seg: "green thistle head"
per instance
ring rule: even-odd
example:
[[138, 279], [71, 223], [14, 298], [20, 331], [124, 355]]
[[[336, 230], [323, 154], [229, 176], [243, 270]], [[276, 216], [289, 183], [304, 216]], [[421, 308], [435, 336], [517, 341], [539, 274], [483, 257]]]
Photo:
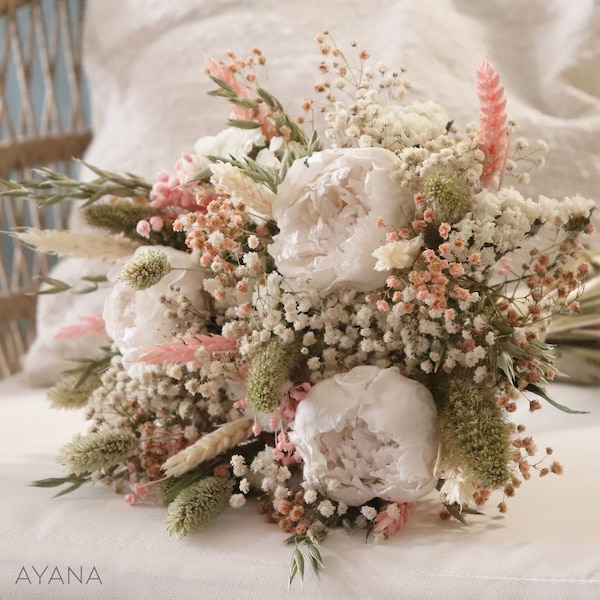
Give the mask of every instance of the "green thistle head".
[[142, 239], [136, 232], [136, 226], [139, 221], [147, 219], [156, 214], [156, 210], [150, 207], [146, 204], [126, 201], [115, 201], [108, 203], [95, 203], [84, 209], [82, 213], [86, 221], [91, 225], [95, 227], [106, 229], [115, 234], [122, 233], [127, 236], [134, 239]]
[[477, 483], [485, 487], [494, 489], [503, 486], [510, 477], [509, 463], [511, 454], [511, 431], [510, 426], [503, 417], [502, 409], [498, 406], [495, 396], [468, 379], [450, 379], [446, 392], [445, 401], [439, 412], [442, 441], [448, 452], [460, 462]]
[[253, 360], [248, 371], [247, 384], [248, 399], [252, 407], [261, 412], [271, 412], [276, 409], [289, 377], [290, 372], [297, 362], [298, 354], [296, 344], [285, 344], [278, 338], [272, 338], [261, 350]]
[[82, 380], [80, 374], [69, 373], [64, 376], [53, 386], [47, 392], [47, 397], [50, 401], [53, 408], [72, 409], [76, 409], [85, 406], [91, 394], [101, 383], [99, 375], [91, 375]]
[[423, 193], [429, 205], [433, 210], [435, 214], [435, 221], [438, 223], [444, 223], [453, 224], [459, 222], [469, 210], [468, 192], [468, 188], [464, 180], [454, 174], [442, 171], [439, 171], [428, 175], [425, 179]]
[[179, 537], [183, 537], [190, 533], [194, 532], [217, 516], [228, 507], [234, 484], [234, 480], [232, 479], [209, 476], [187, 487], [169, 504], [167, 514], [167, 529], [170, 535], [175, 535]]
[[126, 430], [107, 430], [92, 433], [66, 445], [62, 449], [57, 461], [69, 469], [70, 473], [77, 475], [82, 475], [117, 465], [134, 453], [138, 445], [138, 440], [134, 433]]
[[130, 286], [134, 291], [142, 291], [156, 284], [167, 274], [172, 270], [172, 268], [167, 256], [163, 250], [151, 249], [136, 256], [125, 264], [121, 269], [119, 275], [119, 279]]

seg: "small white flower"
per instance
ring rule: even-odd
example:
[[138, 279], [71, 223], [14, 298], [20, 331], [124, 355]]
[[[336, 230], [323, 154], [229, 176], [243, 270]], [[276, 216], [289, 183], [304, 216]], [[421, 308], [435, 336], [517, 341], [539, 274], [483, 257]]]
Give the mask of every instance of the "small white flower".
[[240, 508], [245, 505], [247, 501], [245, 496], [242, 494], [233, 494], [230, 498], [229, 503], [232, 508]]
[[325, 500], [320, 502], [318, 506], [318, 510], [320, 514], [326, 518], [331, 517], [335, 512], [335, 507], [330, 500]]
[[370, 521], [374, 520], [377, 515], [377, 511], [374, 507], [368, 506], [363, 506], [360, 511], [363, 516], [369, 521]]
[[314, 503], [317, 499], [318, 495], [316, 491], [317, 490], [311, 489], [305, 491], [303, 495], [305, 504], [310, 504]]

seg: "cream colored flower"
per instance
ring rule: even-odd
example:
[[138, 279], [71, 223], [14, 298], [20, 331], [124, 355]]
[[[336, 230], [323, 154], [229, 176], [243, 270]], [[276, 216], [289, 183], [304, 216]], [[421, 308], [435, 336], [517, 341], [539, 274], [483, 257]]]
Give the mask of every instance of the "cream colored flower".
[[412, 266], [420, 252], [423, 245], [423, 236], [419, 235], [409, 240], [399, 240], [385, 244], [373, 252], [373, 256], [378, 259], [374, 269], [380, 271], [384, 271], [394, 269], [404, 269]]

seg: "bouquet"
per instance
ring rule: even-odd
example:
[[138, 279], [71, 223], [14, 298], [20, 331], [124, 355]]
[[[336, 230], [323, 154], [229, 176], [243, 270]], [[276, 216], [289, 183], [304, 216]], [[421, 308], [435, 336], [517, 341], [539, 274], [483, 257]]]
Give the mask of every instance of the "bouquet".
[[[530, 169], [543, 164], [546, 145], [514, 137], [498, 75], [484, 59], [475, 78], [481, 117], [461, 134], [442, 107], [432, 102], [408, 102], [405, 76], [382, 65], [370, 66], [368, 53], [355, 45], [356, 58], [350, 61], [326, 33], [317, 39], [322, 57], [316, 100], [306, 100], [295, 118], [259, 83], [265, 57], [257, 48], [247, 60], [232, 54], [224, 61], [208, 59], [207, 73], [233, 112], [224, 131], [201, 140], [152, 183], [131, 174], [118, 175], [90, 165], [97, 178], [86, 183], [45, 170], [41, 181], [6, 182], [9, 194], [35, 196], [41, 204], [75, 199], [88, 231], [25, 231], [17, 235], [42, 251], [105, 259], [111, 267], [85, 284], [107, 295], [102, 315], [92, 315], [60, 333], [64, 336], [106, 331], [107, 342], [99, 359], [79, 360], [48, 393], [54, 407], [84, 407], [91, 429], [62, 448], [59, 458], [68, 475], [36, 482], [43, 486], [68, 485], [62, 494], [88, 482], [102, 482], [125, 494], [126, 503], [164, 502], [168, 532], [181, 537], [192, 533], [227, 508], [242, 508], [250, 499], [268, 521], [278, 524], [294, 547], [290, 578], [304, 573], [305, 555], [316, 570], [321, 566], [320, 543], [334, 527], [361, 528], [376, 542], [401, 530], [417, 501], [432, 493], [439, 495], [441, 517], [462, 520], [482, 507], [494, 491], [500, 491], [500, 512], [521, 484], [535, 474], [561, 473], [562, 467], [510, 416], [522, 402], [534, 412], [546, 402], [568, 412], [548, 395], [545, 384], [556, 376], [554, 348], [546, 340], [553, 318], [578, 313], [584, 281], [592, 269], [583, 242], [591, 234], [594, 203], [581, 197], [527, 199], [513, 185], [527, 180]], [[46, 277], [46, 292], [69, 291], [66, 284]]]

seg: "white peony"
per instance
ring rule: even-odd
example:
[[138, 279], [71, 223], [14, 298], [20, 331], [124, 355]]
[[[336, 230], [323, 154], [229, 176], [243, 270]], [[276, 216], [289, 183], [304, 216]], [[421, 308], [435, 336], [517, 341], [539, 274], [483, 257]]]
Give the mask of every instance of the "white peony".
[[216, 156], [224, 158], [237, 157], [250, 154], [255, 147], [263, 147], [266, 143], [266, 139], [259, 128], [253, 129], [243, 129], [236, 127], [229, 127], [224, 129], [216, 135], [212, 136], [205, 136], [198, 139], [194, 147], [194, 153], [199, 156]]
[[304, 462], [304, 476], [307, 486], [315, 488], [325, 485], [328, 497], [352, 506], [360, 505], [375, 497], [394, 502], [413, 501], [431, 491], [436, 485], [434, 470], [438, 450], [437, 417], [433, 396], [425, 386], [401, 375], [396, 367], [384, 369], [374, 366], [357, 366], [349, 372], [317, 383], [299, 404], [290, 438]]
[[[286, 277], [309, 279], [313, 288], [327, 290], [346, 286], [361, 291], [369, 291], [384, 285], [386, 275], [375, 270], [376, 259], [371, 254], [384, 243], [387, 232], [408, 225], [414, 214], [413, 196], [402, 188], [399, 178], [393, 177], [399, 163], [395, 154], [383, 148], [348, 148], [328, 150], [314, 154], [308, 160], [298, 160], [292, 165], [279, 189], [271, 211], [280, 231], [269, 248], [279, 272]], [[383, 218], [384, 228], [378, 223]]]
[[167, 318], [165, 305], [159, 301], [160, 296], [170, 293], [169, 286], [177, 286], [181, 295], [185, 296], [201, 314], [209, 309], [203, 289], [203, 279], [196, 256], [169, 247], [155, 246], [137, 248], [134, 257], [151, 249], [159, 249], [165, 252], [173, 269], [156, 284], [144, 291], [135, 291], [125, 283], [117, 279], [122, 263], [121, 261], [110, 270], [107, 278], [115, 283], [104, 304], [103, 315], [107, 332], [123, 356], [123, 362], [130, 376], [135, 377], [139, 372], [139, 359], [143, 352], [151, 347], [173, 341], [173, 330], [177, 328], [173, 318]]

